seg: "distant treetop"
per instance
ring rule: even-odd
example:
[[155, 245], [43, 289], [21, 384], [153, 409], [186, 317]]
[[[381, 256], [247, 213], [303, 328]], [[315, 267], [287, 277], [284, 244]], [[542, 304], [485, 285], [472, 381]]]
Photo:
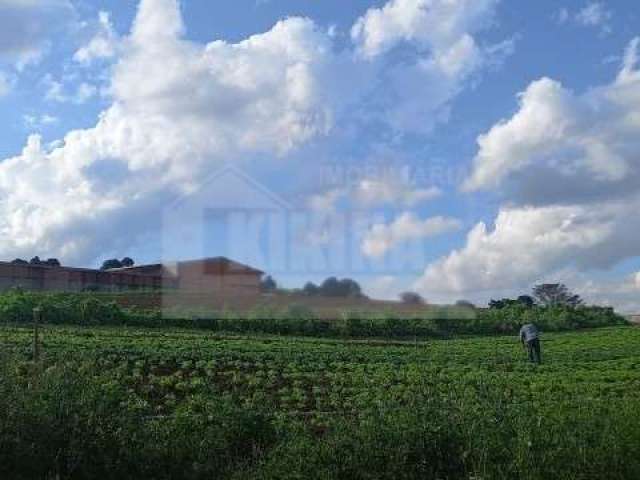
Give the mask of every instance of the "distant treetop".
[[470, 301], [462, 299], [457, 301], [456, 302], [455, 306], [469, 308], [475, 309], [476, 308], [475, 304]]
[[341, 279], [334, 277], [329, 277], [323, 281], [321, 285], [317, 285], [312, 282], [307, 282], [301, 291], [306, 295], [313, 296], [336, 297], [364, 297], [360, 286], [355, 280], [347, 278]]
[[107, 270], [120, 268], [131, 267], [135, 264], [134, 260], [129, 257], [124, 257], [121, 261], [115, 258], [111, 259], [105, 260], [100, 268], [102, 270]]
[[580, 296], [569, 291], [568, 287], [565, 285], [560, 283], [558, 284], [544, 284], [536, 285], [533, 290], [533, 293], [538, 303], [544, 306], [554, 306], [558, 305], [575, 307], [584, 303]]
[[135, 263], [133, 259], [129, 257], [124, 257], [120, 262], [123, 268], [124, 267], [130, 267], [134, 266]]
[[404, 304], [421, 305], [426, 303], [425, 299], [419, 294], [411, 291], [407, 291], [400, 294], [400, 299]]
[[39, 256], [34, 256], [28, 263], [26, 260], [19, 258], [12, 260], [11, 263], [17, 265], [29, 265], [27, 264], [36, 265], [41, 265], [45, 266], [58, 267], [62, 265], [59, 260], [55, 258], [50, 258], [46, 260], [41, 260]]
[[274, 292], [277, 288], [277, 284], [276, 282], [271, 276], [267, 275], [264, 279], [261, 280], [261, 290], [266, 293]]
[[536, 285], [533, 289], [533, 295], [521, 295], [515, 299], [505, 298], [498, 300], [492, 299], [489, 303], [489, 308], [494, 309], [500, 309], [513, 306], [524, 306], [528, 308], [532, 308], [536, 306], [545, 307], [553, 306], [576, 307], [583, 304], [582, 298], [578, 295], [571, 292], [564, 284], [559, 283], [557, 284], [544, 284]]

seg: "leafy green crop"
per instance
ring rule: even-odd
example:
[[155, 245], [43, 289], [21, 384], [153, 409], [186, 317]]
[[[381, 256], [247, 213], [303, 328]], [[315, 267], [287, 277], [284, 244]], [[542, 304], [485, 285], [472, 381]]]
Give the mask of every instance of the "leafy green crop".
[[219, 334], [188, 330], [50, 326], [43, 329], [41, 361], [31, 361], [31, 330], [14, 326], [0, 330], [4, 357], [0, 373], [0, 475], [4, 478], [85, 478], [135, 474], [145, 478], [640, 478], [640, 416], [640, 329], [629, 327], [605, 328], [574, 333], [552, 333], [543, 335], [543, 365], [531, 366], [514, 336], [421, 341], [343, 340]]

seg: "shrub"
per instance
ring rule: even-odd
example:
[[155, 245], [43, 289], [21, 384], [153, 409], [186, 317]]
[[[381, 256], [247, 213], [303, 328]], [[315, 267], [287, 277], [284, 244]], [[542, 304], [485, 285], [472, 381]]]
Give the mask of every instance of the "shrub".
[[415, 292], [408, 291], [400, 294], [400, 299], [404, 304], [413, 305], [424, 305], [426, 302], [423, 297], [419, 294]]
[[543, 331], [557, 331], [618, 325], [625, 324], [625, 320], [610, 308], [585, 306], [574, 307], [558, 305], [546, 307], [529, 307], [523, 303], [516, 302], [499, 309], [473, 310], [465, 308], [433, 308], [428, 311], [409, 317], [390, 312], [372, 313], [347, 310], [339, 321], [323, 321], [307, 306], [295, 304], [280, 312], [270, 307], [260, 307], [247, 314], [242, 314], [226, 311], [216, 313], [206, 309], [175, 310], [163, 312], [159, 309], [148, 311], [125, 309], [97, 294], [83, 293], [62, 293], [58, 294], [25, 292], [17, 289], [0, 295], [0, 321], [12, 323], [32, 323], [34, 307], [42, 307], [45, 323], [85, 325], [124, 325], [154, 327], [185, 327], [234, 332], [249, 332], [278, 334], [362, 337], [370, 336], [397, 337], [429, 336], [442, 337], [465, 334], [516, 334], [523, 323], [535, 323]]

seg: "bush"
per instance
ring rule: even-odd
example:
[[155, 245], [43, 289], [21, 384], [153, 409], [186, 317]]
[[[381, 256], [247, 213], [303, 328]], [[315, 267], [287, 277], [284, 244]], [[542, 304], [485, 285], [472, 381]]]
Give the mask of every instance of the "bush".
[[415, 292], [408, 291], [400, 294], [400, 299], [404, 304], [413, 305], [424, 305], [426, 302], [423, 297], [419, 294]]
[[525, 323], [535, 323], [542, 331], [559, 331], [620, 325], [625, 324], [627, 320], [616, 314], [612, 308], [593, 306], [582, 306], [575, 307], [558, 305], [545, 307], [540, 306], [530, 307], [520, 304], [514, 304], [498, 309], [490, 309], [481, 313], [478, 318], [478, 333], [517, 333], [521, 325]]
[[87, 478], [106, 473], [110, 478], [128, 473], [115, 461], [127, 452], [127, 447], [122, 437], [136, 438], [131, 432], [141, 428], [140, 423], [121, 406], [127, 402], [126, 389], [110, 383], [102, 383], [86, 372], [59, 365], [40, 370], [34, 365], [28, 373], [29, 388], [24, 388], [22, 380], [16, 371], [12, 369], [12, 362], [4, 358], [2, 364], [0, 391], [0, 477], [5, 478]]
[[170, 327], [193, 328], [231, 332], [358, 337], [410, 337], [419, 336], [442, 337], [467, 334], [516, 334], [523, 323], [534, 323], [543, 331], [558, 331], [626, 324], [626, 320], [614, 312], [612, 308], [579, 306], [574, 308], [566, 306], [529, 307], [522, 303], [514, 303], [499, 309], [474, 310], [463, 308], [433, 308], [421, 314], [409, 317], [390, 312], [381, 312], [375, 315], [367, 312], [347, 311], [339, 321], [320, 320], [311, 309], [303, 305], [293, 304], [282, 312], [269, 307], [261, 307], [244, 315], [228, 311], [218, 313], [178, 310], [163, 316], [161, 310], [147, 311], [125, 309], [97, 294], [83, 293], [45, 294], [14, 290], [0, 295], [0, 321], [14, 323], [32, 323], [34, 307], [42, 307], [45, 323], [84, 325], [124, 325], [150, 327]]

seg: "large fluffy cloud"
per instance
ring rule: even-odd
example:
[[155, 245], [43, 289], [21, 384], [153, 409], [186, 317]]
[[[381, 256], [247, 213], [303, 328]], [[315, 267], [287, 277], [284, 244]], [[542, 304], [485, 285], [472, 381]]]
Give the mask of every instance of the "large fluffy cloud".
[[479, 150], [474, 162], [474, 170], [464, 186], [468, 192], [505, 186], [511, 199], [523, 203], [568, 203], [636, 191], [640, 175], [640, 161], [637, 153], [640, 149], [640, 72], [637, 68], [640, 39], [635, 38], [627, 49], [623, 65], [616, 79], [610, 84], [592, 89], [581, 95], [577, 95], [556, 81], [546, 78], [535, 81], [520, 95], [520, 109], [511, 119], [500, 122], [478, 140]]
[[[235, 43], [218, 40], [205, 45], [185, 40], [182, 17], [176, 0], [142, 0], [130, 35], [118, 40], [120, 48], [111, 51], [100, 38], [75, 56], [81, 62], [116, 54], [109, 91], [112, 101], [93, 128], [69, 132], [62, 141], [44, 146], [38, 136], [32, 136], [21, 155], [0, 162], [0, 256], [41, 254], [61, 255], [66, 261], [87, 262], [120, 242], [134, 242], [149, 229], [149, 221], [175, 193], [187, 190], [224, 163], [247, 157], [284, 157], [309, 141], [331, 140], [337, 125], [378, 120], [397, 132], [420, 131], [443, 115], [467, 78], [489, 60], [495, 50], [478, 46], [473, 34], [491, 17], [495, 1], [455, 2], [391, 1], [393, 9], [418, 18], [416, 29], [437, 26], [441, 31], [430, 40], [405, 32], [401, 38], [419, 48], [392, 67], [383, 52], [391, 47], [378, 48], [375, 61], [361, 53], [370, 36], [369, 19], [371, 11], [358, 22], [353, 45], [339, 50], [332, 36], [309, 19], [290, 18], [277, 23], [271, 30]], [[112, 35], [108, 21], [103, 16], [103, 39]], [[11, 0], [8, 5], [34, 6], [36, 2]], [[421, 85], [408, 98], [406, 84]], [[63, 0], [47, 0], [47, 5], [64, 5]], [[17, 43], [11, 50], [20, 51]]]
[[429, 266], [419, 283], [420, 289], [435, 291], [467, 292], [524, 287], [550, 273], [568, 266], [584, 269], [608, 267], [634, 253], [637, 247], [629, 242], [634, 230], [640, 227], [640, 220], [634, 214], [640, 201], [631, 204], [614, 204], [594, 210], [584, 206], [559, 206], [503, 208], [498, 215], [493, 229], [489, 230], [484, 223], [479, 223], [469, 233], [465, 247]]
[[584, 275], [573, 278], [571, 284], [574, 285], [574, 290], [582, 296], [587, 299], [601, 305], [607, 305], [615, 307], [617, 311], [627, 314], [637, 314], [640, 310], [640, 285], [637, 281], [638, 274], [629, 275], [614, 280], [586, 278]]
[[184, 175], [193, 175], [199, 162], [220, 163], [222, 156], [247, 151], [283, 154], [313, 137], [327, 133], [332, 124], [332, 107], [324, 81], [331, 82], [330, 69], [336, 60], [332, 55], [329, 40], [310, 20], [295, 18], [277, 23], [268, 33], [256, 35], [236, 44], [217, 41], [203, 46], [180, 40], [175, 36], [181, 29], [180, 18], [170, 6], [166, 6], [166, 18], [160, 18], [158, 2], [142, 2], [141, 10], [127, 46], [128, 55], [116, 68], [111, 88], [116, 102], [104, 120], [114, 121], [117, 130], [139, 132], [142, 136], [130, 139], [141, 144], [122, 152], [114, 152], [136, 169], [166, 163], [177, 169], [185, 169]]
[[[498, 0], [392, 0], [380, 8], [372, 8], [356, 22], [350, 33], [358, 55], [374, 64], [384, 62], [385, 54], [398, 47], [408, 45], [417, 53], [411, 62], [393, 62], [387, 65], [381, 82], [371, 97], [379, 121], [390, 123], [396, 130], [429, 133], [437, 122], [448, 119], [448, 101], [461, 90], [470, 76], [484, 66], [501, 61], [502, 57], [510, 53], [513, 46], [510, 40], [497, 45], [480, 45], [472, 34], [489, 25], [493, 17]], [[421, 98], [420, 102], [413, 102], [414, 98]]]
[[502, 192], [509, 203], [500, 210], [492, 230], [481, 222], [470, 232], [464, 247], [428, 266], [418, 284], [424, 291], [465, 292], [523, 287], [555, 271], [570, 268], [583, 271], [608, 268], [623, 260], [640, 255], [640, 247], [634, 239], [640, 226], [640, 154], [640, 72], [637, 68], [639, 40], [635, 39], [629, 44], [621, 70], [613, 82], [578, 95], [565, 88], [558, 82], [546, 78], [533, 82], [520, 97], [520, 108], [512, 118], [500, 122], [479, 138], [479, 148], [472, 173], [463, 186], [468, 191], [493, 189]]

